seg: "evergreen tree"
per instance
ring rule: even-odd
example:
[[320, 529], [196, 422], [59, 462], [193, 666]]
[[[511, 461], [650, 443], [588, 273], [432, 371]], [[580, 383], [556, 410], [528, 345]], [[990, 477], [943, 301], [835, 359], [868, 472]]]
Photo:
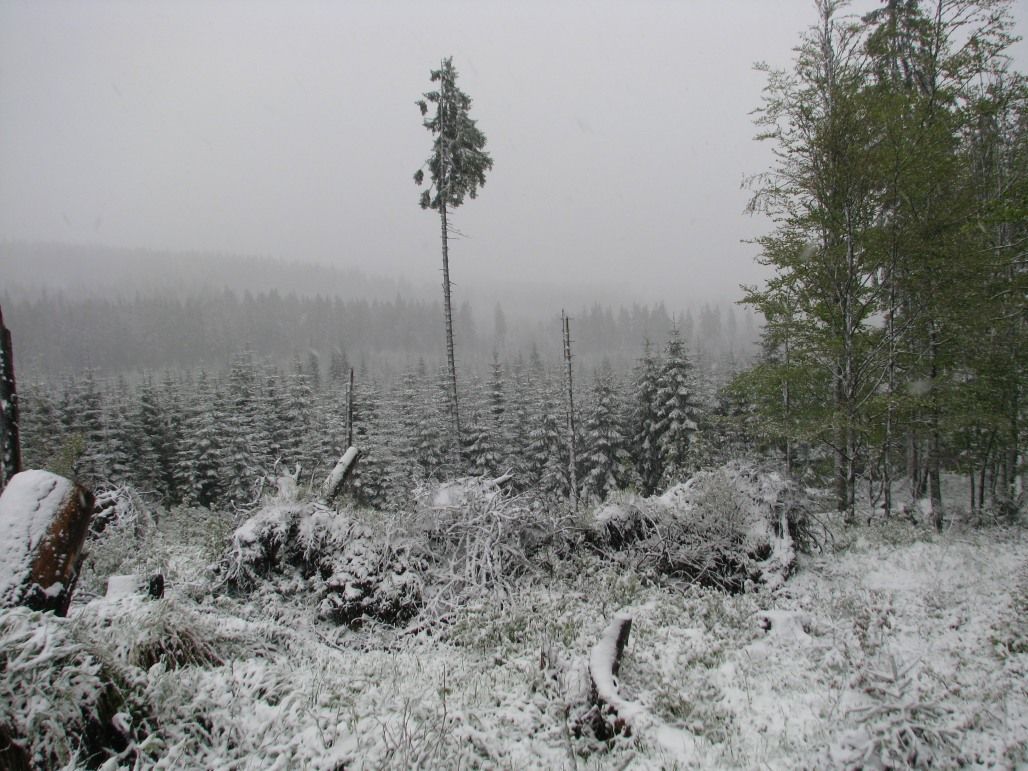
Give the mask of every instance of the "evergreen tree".
[[306, 373], [297, 360], [293, 372], [288, 380], [285, 407], [285, 419], [287, 427], [284, 439], [282, 460], [290, 470], [298, 464], [308, 475], [318, 460], [312, 452], [311, 442], [314, 394]]
[[[492, 159], [485, 151], [486, 138], [470, 117], [471, 98], [456, 86], [458, 74], [450, 57], [442, 61], [440, 69], [431, 71], [431, 82], [439, 82], [439, 90], [424, 93], [424, 99], [417, 101], [422, 117], [428, 115], [430, 102], [435, 107], [434, 114], [422, 123], [434, 135], [433, 151], [427, 162], [431, 185], [420, 196], [420, 207], [439, 211], [440, 216], [443, 271], [443, 284], [447, 355], [450, 381], [450, 403], [453, 431], [453, 446], [458, 452], [461, 444], [451, 302], [448, 243], [449, 232], [447, 218], [448, 210], [461, 206], [466, 195], [474, 199], [480, 186], [485, 184], [485, 173], [492, 168]], [[418, 169], [414, 176], [416, 184], [421, 185], [424, 180], [424, 169]]]
[[637, 366], [635, 376], [635, 387], [636, 397], [632, 431], [635, 469], [640, 485], [640, 492], [644, 495], [653, 495], [659, 488], [663, 472], [659, 444], [659, 419], [657, 411], [660, 369], [661, 365], [659, 358], [653, 353], [650, 342], [646, 340], [644, 346], [644, 353]]
[[464, 433], [464, 448], [463, 455], [468, 473], [478, 476], [496, 476], [501, 462], [498, 440], [498, 417], [502, 417], [502, 381], [499, 382], [500, 393], [497, 395], [497, 374], [494, 369], [494, 378], [487, 393], [483, 393], [483, 384], [475, 377], [468, 394], [469, 398], [471, 418]]
[[530, 434], [532, 422], [531, 397], [533, 386], [523, 362], [519, 359], [514, 368], [511, 393], [505, 410], [501, 433], [504, 443], [501, 454], [503, 458], [503, 468], [513, 471], [513, 488], [523, 492], [532, 485], [529, 470]]
[[128, 386], [124, 378], [119, 378], [116, 388], [109, 392], [107, 412], [110, 416], [108, 432], [108, 440], [110, 464], [109, 471], [109, 480], [116, 485], [134, 485], [136, 476], [135, 468], [140, 456], [140, 442], [143, 434], [137, 423]]
[[224, 458], [221, 483], [226, 500], [236, 506], [248, 504], [255, 500], [259, 484], [271, 471], [270, 453], [271, 445], [267, 422], [268, 409], [259, 387], [259, 374], [250, 352], [244, 352], [234, 356], [222, 397], [219, 411], [224, 440]]
[[678, 328], [673, 328], [666, 344], [659, 372], [654, 412], [657, 450], [661, 472], [660, 487], [665, 487], [681, 478], [693, 465], [690, 461], [690, 448], [698, 427], [699, 411], [695, 399], [689, 364]]
[[221, 433], [217, 420], [217, 396], [205, 373], [201, 372], [185, 416], [183, 441], [179, 447], [177, 462], [180, 475], [190, 481], [183, 498], [187, 501], [211, 509], [220, 503], [225, 491], [222, 467], [224, 462]]
[[22, 445], [22, 455], [25, 468], [51, 468], [51, 464], [62, 444], [65, 433], [63, 424], [60, 419], [58, 402], [51, 394], [50, 388], [40, 380], [21, 384], [19, 398], [20, 434]]
[[337, 387], [341, 386], [344, 387], [349, 383], [349, 375], [350, 365], [344, 352], [341, 348], [337, 347], [332, 350], [328, 372], [328, 380]]
[[533, 382], [530, 394], [528, 444], [525, 452], [527, 477], [531, 481], [526, 486], [542, 495], [556, 499], [565, 499], [569, 488], [568, 473], [568, 455], [566, 445], [566, 424], [562, 400], [559, 394], [559, 386], [546, 379]]
[[354, 497], [359, 504], [380, 509], [385, 507], [389, 498], [390, 468], [392, 461], [384, 425], [379, 387], [375, 382], [361, 379], [356, 382], [354, 397], [354, 442], [361, 452], [361, 457], [350, 477]]
[[148, 375], [138, 388], [135, 421], [139, 431], [138, 456], [136, 466], [136, 482], [141, 491], [152, 494], [164, 502], [170, 501], [172, 495], [174, 451], [170, 436], [170, 428], [168, 418], [158, 392]]
[[622, 402], [609, 361], [605, 362], [595, 376], [592, 392], [592, 403], [585, 422], [583, 463], [585, 470], [583, 489], [585, 497], [591, 497], [602, 501], [612, 492], [626, 486], [630, 479], [631, 459], [627, 448], [629, 442], [621, 409]]
[[109, 452], [103, 403], [103, 398], [92, 370], [87, 369], [82, 376], [74, 381], [66, 388], [61, 420], [80, 449], [74, 456], [72, 471], [77, 479], [90, 486], [96, 486], [107, 478], [109, 471]]
[[178, 469], [177, 459], [185, 428], [185, 408], [182, 397], [184, 393], [188, 392], [191, 384], [191, 377], [187, 374], [175, 380], [170, 371], [166, 371], [161, 392], [161, 399], [165, 416], [166, 432], [162, 458], [167, 503], [179, 503], [185, 498], [186, 490], [190, 483], [189, 479], [181, 476]]

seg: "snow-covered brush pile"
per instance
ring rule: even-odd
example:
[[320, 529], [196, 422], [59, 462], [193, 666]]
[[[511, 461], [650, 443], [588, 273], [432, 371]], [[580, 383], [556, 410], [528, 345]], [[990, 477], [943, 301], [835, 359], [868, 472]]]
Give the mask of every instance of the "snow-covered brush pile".
[[412, 538], [423, 544], [430, 559], [429, 569], [433, 595], [445, 603], [475, 595], [511, 592], [517, 580], [530, 573], [543, 562], [577, 540], [573, 517], [564, 509], [529, 505], [525, 499], [511, 495], [500, 487], [505, 478], [497, 480], [464, 478], [417, 492], [415, 513], [401, 524]]
[[749, 581], [779, 586], [794, 568], [795, 547], [808, 548], [817, 541], [811, 537], [811, 507], [800, 488], [777, 473], [766, 473], [737, 462], [715, 470], [701, 472], [658, 497], [644, 498], [629, 495], [604, 504], [595, 513], [591, 527], [591, 539], [598, 546], [613, 550], [616, 556], [646, 574], [688, 580], [734, 592], [743, 591]]
[[78, 639], [72, 620], [14, 607], [0, 614], [0, 767], [14, 769], [25, 768], [96, 767], [111, 755], [128, 755], [144, 744], [153, 722], [153, 712], [139, 695], [142, 690], [142, 673], [100, 654], [97, 648]]
[[389, 623], [403, 623], [417, 612], [422, 603], [424, 559], [409, 539], [375, 532], [346, 512], [338, 513], [312, 503], [302, 504], [275, 503], [265, 508], [244, 522], [232, 535], [231, 542], [217, 569], [220, 577], [231, 587], [246, 592], [267, 584], [283, 595], [308, 595], [316, 600], [322, 617], [337, 623], [358, 624], [366, 617]]

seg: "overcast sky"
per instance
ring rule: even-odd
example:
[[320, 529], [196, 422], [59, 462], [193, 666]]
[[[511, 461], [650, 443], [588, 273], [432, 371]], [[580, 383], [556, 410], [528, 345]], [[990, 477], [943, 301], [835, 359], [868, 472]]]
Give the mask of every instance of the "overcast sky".
[[[439, 258], [438, 217], [419, 209], [412, 175], [428, 155], [431, 139], [413, 102], [430, 87], [429, 70], [451, 54], [495, 163], [484, 190], [455, 213], [454, 224], [469, 237], [452, 246], [452, 268], [457, 282], [539, 281], [622, 287], [639, 298], [679, 302], [705, 295], [734, 295], [738, 283], [759, 281], [753, 247], [739, 242], [767, 229], [767, 223], [744, 214], [743, 178], [768, 166], [769, 148], [754, 142], [750, 111], [758, 105], [764, 77], [751, 68], [758, 59], [785, 66], [802, 30], [814, 21], [813, 0], [695, 0], [691, 2], [117, 2], [0, 2], [0, 239], [63, 241], [175, 250], [223, 251], [362, 267], [373, 274], [404, 275], [416, 284], [437, 280]], [[1015, 3], [1019, 34], [1025, 33], [1026, 2]], [[1018, 69], [1026, 69], [1026, 45], [1015, 50]]]

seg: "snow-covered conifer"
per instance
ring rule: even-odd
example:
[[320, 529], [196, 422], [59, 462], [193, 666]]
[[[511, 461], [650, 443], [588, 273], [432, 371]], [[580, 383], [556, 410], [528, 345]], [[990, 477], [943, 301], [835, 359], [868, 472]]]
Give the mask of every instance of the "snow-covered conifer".
[[582, 460], [584, 468], [583, 491], [585, 497], [603, 500], [612, 492], [626, 485], [630, 477], [631, 461], [628, 451], [628, 438], [622, 413], [622, 401], [618, 391], [613, 371], [607, 360], [596, 373], [591, 396], [591, 403], [584, 426], [584, 450]]
[[657, 435], [657, 448], [661, 471], [660, 486], [665, 486], [678, 480], [691, 466], [690, 451], [692, 440], [698, 429], [699, 409], [696, 402], [695, 391], [691, 376], [691, 367], [686, 354], [684, 342], [677, 328], [672, 328], [664, 352], [659, 374], [655, 408]]

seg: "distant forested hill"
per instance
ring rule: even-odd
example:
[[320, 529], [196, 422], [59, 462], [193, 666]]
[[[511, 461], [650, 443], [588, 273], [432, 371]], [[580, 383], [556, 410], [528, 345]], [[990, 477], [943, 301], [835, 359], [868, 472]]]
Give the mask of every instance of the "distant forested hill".
[[390, 299], [399, 294], [406, 296], [422, 295], [427, 288], [416, 289], [404, 280], [370, 275], [358, 269], [294, 262], [271, 258], [209, 253], [183, 253], [55, 243], [29, 243], [0, 241], [0, 291], [22, 297], [36, 296], [44, 292], [65, 291], [81, 298], [122, 298], [142, 294], [156, 294], [184, 299], [202, 292], [227, 288], [239, 293], [248, 291], [255, 294], [275, 290], [305, 296], [321, 295], [346, 299]]
[[[360, 271], [258, 258], [202, 254], [178, 254], [67, 245], [2, 243], [0, 247], [0, 302], [15, 339], [18, 368], [25, 376], [46, 378], [74, 374], [90, 367], [104, 375], [160, 370], [225, 370], [234, 354], [245, 349], [270, 362], [284, 365], [296, 358], [326, 361], [339, 352], [351, 362], [387, 377], [422, 359], [432, 367], [444, 358], [441, 304], [437, 287], [414, 287], [401, 280], [368, 276]], [[590, 370], [606, 359], [618, 370], [628, 372], [639, 358], [647, 340], [659, 346], [673, 326], [679, 326], [690, 352], [700, 357], [704, 366], [726, 372], [740, 368], [752, 355], [757, 334], [754, 317], [726, 302], [668, 309], [663, 303], [641, 304], [627, 298], [616, 304], [587, 301], [587, 291], [526, 286], [461, 288], [454, 318], [459, 365], [481, 374], [489, 370], [495, 352], [502, 361], [537, 352], [544, 360], [560, 358], [560, 313], [563, 306], [571, 315], [576, 363]]]

